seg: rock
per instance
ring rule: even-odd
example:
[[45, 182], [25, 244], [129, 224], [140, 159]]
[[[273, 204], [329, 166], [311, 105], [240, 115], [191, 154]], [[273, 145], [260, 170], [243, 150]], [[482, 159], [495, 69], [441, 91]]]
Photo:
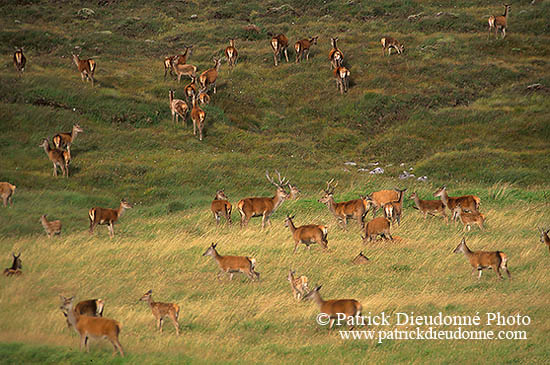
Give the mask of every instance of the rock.
[[78, 9], [77, 16], [80, 17], [82, 19], [87, 19], [90, 17], [95, 16], [96, 12], [91, 9], [87, 8], [83, 8], [79, 10]]
[[371, 171], [370, 170], [370, 174], [382, 174], [384, 173], [384, 169], [380, 167], [378, 167], [376, 168]]
[[110, 35], [112, 34], [112, 32], [108, 30], [103, 30], [105, 31], [100, 31], [96, 32], [97, 34]]
[[361, 172], [369, 172], [369, 169], [364, 168], [360, 168], [356, 171]]
[[368, 164], [370, 166], [378, 166], [379, 164], [379, 162], [373, 162]]
[[410, 174], [409, 172], [404, 170], [399, 176], [399, 179], [404, 180], [404, 179], [408, 179], [412, 177], [416, 177], [415, 176], [414, 174]]
[[344, 165], [350, 166], [354, 166], [358, 165], [354, 162], [350, 161], [346, 162], [345, 161]]
[[150, 39], [146, 39], [145, 42], [148, 43], [154, 43], [155, 41]]
[[426, 176], [420, 176], [422, 177], [418, 177], [417, 180], [418, 181], [426, 182], [428, 179], [428, 177]]
[[198, 15], [196, 14], [192, 14], [190, 17], [190, 19], [197, 19], [198, 17]]

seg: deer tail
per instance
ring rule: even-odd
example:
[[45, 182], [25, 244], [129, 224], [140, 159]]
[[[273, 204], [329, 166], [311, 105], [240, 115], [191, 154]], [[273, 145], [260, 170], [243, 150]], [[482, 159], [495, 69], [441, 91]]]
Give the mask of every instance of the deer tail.
[[90, 59], [89, 61], [88, 59], [88, 62], [91, 74], [92, 73], [94, 73], [96, 66], [96, 64], [94, 60]]
[[92, 222], [94, 221], [95, 215], [95, 208], [91, 208], [89, 211], [89, 217]]
[[501, 259], [501, 262], [500, 267], [504, 269], [504, 268], [508, 267], [507, 266], [508, 257], [504, 252], [498, 251], [497, 252]]

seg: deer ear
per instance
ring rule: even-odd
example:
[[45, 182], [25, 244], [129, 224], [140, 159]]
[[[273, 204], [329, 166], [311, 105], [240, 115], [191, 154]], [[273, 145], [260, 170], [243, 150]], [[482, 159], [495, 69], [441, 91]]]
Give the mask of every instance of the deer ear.
[[322, 286], [322, 285], [317, 286], [314, 290], [318, 292], [321, 288]]

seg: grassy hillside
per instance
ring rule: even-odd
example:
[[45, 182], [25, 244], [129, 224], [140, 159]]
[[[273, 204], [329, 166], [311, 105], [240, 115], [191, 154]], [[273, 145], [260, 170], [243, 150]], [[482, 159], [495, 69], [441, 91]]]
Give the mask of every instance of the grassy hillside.
[[[550, 1], [518, 1], [512, 5], [507, 39], [487, 39], [487, 16], [503, 11], [498, 3], [434, 1], [266, 1], [254, 2], [67, 1], [55, 3], [40, 1], [0, 2], [0, 117], [1, 180], [17, 185], [14, 208], [0, 209], [0, 260], [7, 268], [11, 251], [22, 251], [24, 277], [0, 280], [0, 357], [7, 362], [66, 363], [97, 361], [164, 363], [169, 362], [304, 362], [308, 361], [453, 362], [470, 357], [470, 350], [483, 351], [486, 362], [542, 362], [549, 349], [547, 251], [538, 241], [536, 227], [549, 224], [550, 113], [550, 22]], [[425, 314], [472, 314], [493, 311], [528, 314], [533, 320], [527, 341], [388, 341], [379, 345], [366, 341], [344, 341], [315, 324], [316, 304], [294, 302], [285, 278], [290, 266], [320, 285], [325, 298], [353, 297], [361, 301], [367, 313], [410, 311]], [[482, 210], [487, 216], [487, 231], [467, 233], [468, 244], [475, 249], [503, 250], [509, 255], [513, 281], [497, 282], [489, 270], [479, 283], [471, 279], [465, 257], [450, 254], [461, 238], [461, 229], [435, 218], [424, 221], [406, 198], [403, 224], [394, 231], [402, 240], [363, 247], [355, 223], [344, 232], [317, 198], [330, 177], [340, 181], [335, 197], [339, 201], [384, 188], [405, 187], [427, 199], [443, 183], [453, 194], [474, 193], [482, 198]], [[186, 82], [163, 80], [162, 57], [177, 53], [185, 43], [195, 45], [189, 61], [203, 71], [213, 65], [212, 57], [222, 55], [229, 38], [235, 38], [240, 60], [233, 71], [222, 65], [216, 94], [206, 110], [206, 137], [201, 143], [192, 135], [191, 124], [173, 126], [168, 105], [168, 90], [173, 87], [180, 98]], [[302, 190], [301, 200], [285, 202], [273, 217], [273, 227], [261, 232], [257, 218], [246, 231], [234, 226], [216, 228], [208, 207], [216, 189], [223, 187], [233, 204], [245, 196], [273, 194], [273, 187], [264, 179], [265, 170], [278, 169]], [[121, 340], [129, 356], [123, 360], [110, 358], [110, 345], [93, 340], [91, 355], [79, 354], [76, 334], [68, 330], [57, 306], [59, 293], [83, 299], [100, 296], [106, 300], [106, 316], [123, 322]], [[211, 242], [219, 242], [220, 253], [256, 256], [263, 281], [249, 284], [241, 276], [232, 282], [217, 282], [215, 262], [200, 256]], [[76, 122], [86, 131], [74, 141], [70, 179], [52, 178], [52, 167], [39, 143]], [[329, 253], [316, 248], [292, 255], [292, 241], [282, 219], [293, 212], [298, 224], [329, 224]], [[312, 47], [310, 62], [273, 64], [268, 35], [282, 32], [292, 41], [319, 34], [319, 44]], [[176, 338], [168, 323], [162, 336], [153, 330], [153, 318], [146, 304], [136, 302], [147, 289], [153, 289], [155, 299], [180, 303], [182, 336]], [[92, 206], [115, 207], [123, 196], [136, 205], [115, 225], [116, 237], [110, 241], [105, 226], [89, 237], [87, 211]], [[337, 36], [351, 75], [351, 91], [339, 96], [329, 68], [330, 37]], [[70, 56], [73, 51], [97, 61], [96, 87], [82, 83]], [[47, 241], [38, 220], [41, 214], [63, 221], [63, 237]], [[379, 38], [388, 34], [405, 42], [405, 54], [383, 58]], [[15, 46], [23, 46], [28, 60], [23, 78], [14, 73], [11, 55]], [[372, 262], [361, 269], [348, 264], [362, 248]], [[416, 176], [428, 175], [428, 182], [396, 178], [409, 167]], [[376, 161], [385, 169], [384, 175], [372, 175], [357, 168], [373, 169]], [[85, 18], [77, 12], [85, 6], [96, 13]], [[259, 26], [259, 33], [243, 29], [251, 23]], [[537, 82], [544, 86], [536, 91], [526, 87]]]

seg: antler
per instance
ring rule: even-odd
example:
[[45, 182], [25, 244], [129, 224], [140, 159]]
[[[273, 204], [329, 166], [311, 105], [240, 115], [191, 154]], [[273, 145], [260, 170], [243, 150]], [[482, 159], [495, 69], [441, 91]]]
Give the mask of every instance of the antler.
[[267, 170], [266, 171], [266, 177], [270, 183], [271, 183], [277, 187], [279, 188], [283, 188], [285, 184], [288, 184], [288, 180], [286, 180], [286, 177], [282, 177], [281, 179], [281, 176], [278, 170], [275, 170], [276, 174], [278, 175], [279, 183], [275, 182], [273, 178], [270, 177]]
[[337, 184], [332, 185], [333, 181], [334, 183], [334, 178], [329, 181], [327, 181], [327, 189], [325, 191], [326, 194], [333, 194], [335, 189], [338, 184], [338, 182], [335, 183]]

